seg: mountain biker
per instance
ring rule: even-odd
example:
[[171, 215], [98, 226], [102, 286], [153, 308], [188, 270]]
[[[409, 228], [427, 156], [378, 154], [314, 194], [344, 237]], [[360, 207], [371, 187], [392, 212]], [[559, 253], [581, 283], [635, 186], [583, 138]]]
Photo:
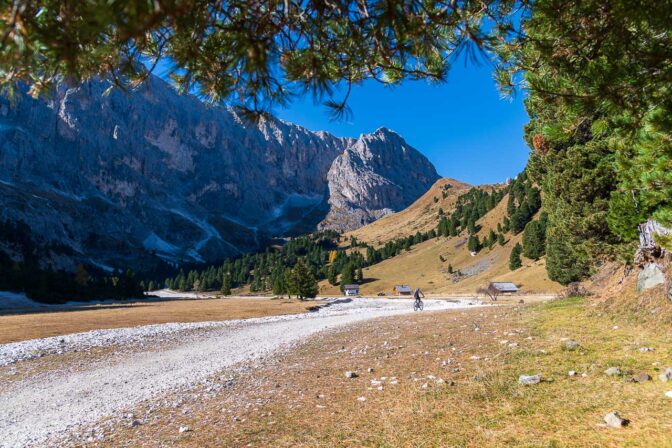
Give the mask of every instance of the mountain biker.
[[416, 306], [417, 305], [422, 303], [422, 302], [421, 298], [425, 298], [425, 296], [421, 290], [419, 289], [421, 288], [416, 288], [414, 292], [414, 297]]

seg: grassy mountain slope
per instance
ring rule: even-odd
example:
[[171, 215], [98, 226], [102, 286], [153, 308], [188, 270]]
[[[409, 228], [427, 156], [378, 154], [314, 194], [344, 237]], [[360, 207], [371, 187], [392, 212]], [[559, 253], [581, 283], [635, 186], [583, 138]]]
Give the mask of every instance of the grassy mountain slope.
[[[440, 207], [446, 212], [453, 210], [458, 196], [465, 193], [471, 188], [468, 184], [450, 178], [441, 178], [430, 189], [406, 209], [384, 217], [368, 225], [347, 233], [345, 241], [349, 241], [352, 236], [375, 247], [379, 246], [387, 241], [402, 237], [406, 237], [413, 234], [417, 231], [424, 232], [436, 227], [438, 211]], [[445, 191], [445, 199], [443, 196]]]
[[[468, 232], [464, 231], [454, 237], [441, 237], [423, 242], [396, 256], [364, 269], [365, 280], [361, 287], [362, 295], [374, 295], [382, 292], [390, 294], [395, 284], [407, 284], [420, 288], [429, 293], [474, 293], [477, 288], [485, 285], [490, 281], [510, 281], [516, 283], [525, 293], [542, 293], [559, 291], [562, 286], [548, 279], [543, 258], [537, 261], [523, 259], [523, 267], [514, 271], [509, 270], [509, 258], [512, 247], [522, 241], [522, 233], [514, 236], [510, 233], [506, 233], [507, 241], [503, 247], [496, 243], [492, 249], [484, 248], [474, 257], [467, 249]], [[443, 210], [449, 214], [458, 195], [467, 191], [469, 187], [456, 187], [451, 197], [434, 205], [433, 198], [440, 189], [443, 182], [455, 182], [443, 179], [406, 210], [369, 225], [349, 234], [372, 244], [383, 243], [400, 235], [410, 235], [416, 232], [428, 230], [438, 224], [437, 211], [443, 201]], [[478, 221], [480, 228], [478, 235], [482, 242], [492, 228], [496, 231], [497, 224], [503, 222], [506, 213], [507, 195], [499, 204]], [[320, 285], [320, 294], [339, 294], [338, 287], [323, 281]], [[462, 276], [448, 273], [450, 264], [455, 272], [461, 271]], [[384, 234], [386, 224], [390, 226], [390, 230]]]

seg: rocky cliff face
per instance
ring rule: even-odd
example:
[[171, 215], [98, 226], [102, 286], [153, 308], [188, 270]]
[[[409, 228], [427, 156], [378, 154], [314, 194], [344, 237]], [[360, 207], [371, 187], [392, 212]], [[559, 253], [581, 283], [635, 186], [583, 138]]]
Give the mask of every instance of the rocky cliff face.
[[60, 87], [50, 100], [36, 100], [24, 95], [12, 100], [0, 97], [0, 219], [24, 220], [38, 239], [60, 249], [52, 251], [52, 259], [61, 260], [60, 266], [82, 261], [105, 266], [141, 265], [160, 259], [173, 263], [214, 260], [257, 248], [264, 237], [312, 230], [317, 226], [343, 229], [353, 228], [392, 211], [405, 207], [426, 190], [438, 176], [430, 162], [393, 132], [382, 129], [358, 139], [339, 138], [323, 132], [315, 132], [275, 119], [266, 119], [253, 126], [228, 109], [207, 107], [193, 97], [178, 95], [160, 79], [154, 78], [144, 88], [130, 94], [115, 90], [105, 96], [106, 82], [91, 81], [75, 88]]
[[406, 143], [401, 136], [385, 128], [381, 128], [372, 134], [362, 136], [348, 147], [333, 162], [327, 175], [329, 194], [329, 213], [319, 226], [344, 230], [355, 229], [408, 206], [427, 191], [438, 177], [434, 168], [427, 158]]

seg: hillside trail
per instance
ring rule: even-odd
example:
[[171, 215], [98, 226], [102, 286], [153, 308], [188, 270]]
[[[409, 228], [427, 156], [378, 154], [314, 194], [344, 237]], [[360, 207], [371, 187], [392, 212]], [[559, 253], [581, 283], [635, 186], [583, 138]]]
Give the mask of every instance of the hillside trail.
[[[87, 364], [87, 352], [77, 353], [71, 370], [68, 365], [48, 375], [36, 375], [0, 387], [0, 448], [35, 446], [50, 440], [56, 440], [70, 431], [76, 431], [107, 417], [119, 416], [145, 400], [157, 400], [171, 392], [186, 390], [202, 383], [215, 374], [221, 374], [242, 364], [256, 361], [287, 349], [318, 332], [379, 317], [413, 313], [412, 302], [408, 300], [372, 299], [348, 299], [334, 302], [316, 312], [298, 315], [268, 317], [216, 323], [183, 340], [171, 338], [169, 344], [156, 337], [156, 325], [148, 338], [133, 350], [125, 345], [114, 345], [114, 334], [142, 333], [144, 327], [98, 331], [105, 343], [116, 348], [115, 356], [107, 360]], [[458, 309], [480, 304], [473, 300], [425, 300], [425, 311]], [[39, 345], [40, 339], [0, 346], [0, 356], [4, 348], [19, 353], [24, 345]], [[76, 345], [77, 335], [69, 335], [69, 345]], [[81, 333], [83, 339], [90, 340], [90, 334]]]

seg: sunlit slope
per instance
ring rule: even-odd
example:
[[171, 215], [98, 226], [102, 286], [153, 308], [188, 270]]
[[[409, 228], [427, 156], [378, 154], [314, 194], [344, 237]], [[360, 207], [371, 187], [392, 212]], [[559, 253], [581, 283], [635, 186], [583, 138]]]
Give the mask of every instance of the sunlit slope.
[[[372, 266], [364, 270], [365, 283], [361, 287], [362, 295], [374, 295], [380, 293], [391, 293], [395, 284], [408, 284], [430, 293], [473, 293], [478, 287], [487, 285], [489, 281], [510, 281], [516, 283], [524, 293], [542, 293], [557, 292], [562, 286], [548, 279], [543, 258], [537, 261], [529, 260], [523, 257], [523, 267], [514, 271], [509, 270], [509, 258], [512, 247], [522, 240], [522, 233], [514, 236], [507, 232], [507, 242], [503, 247], [496, 243], [492, 249], [485, 248], [473, 257], [467, 249], [468, 232], [464, 231], [459, 236], [435, 238], [413, 246], [411, 250]], [[481, 228], [478, 234], [482, 242], [491, 228], [496, 231], [497, 223], [503, 222], [506, 212], [507, 196], [499, 204], [478, 221]], [[405, 213], [406, 228], [398, 226], [392, 230], [408, 236], [418, 230], [427, 230], [438, 222], [435, 211], [431, 220], [427, 213], [415, 214], [423, 219], [422, 224], [416, 224], [407, 218], [411, 213], [408, 209], [398, 214]], [[338, 294], [338, 288], [323, 281], [320, 285], [322, 294]], [[359, 238], [363, 235], [378, 234], [382, 236], [383, 229], [377, 228], [373, 231], [367, 228], [380, 223], [375, 223], [360, 229]], [[391, 223], [395, 223], [394, 214], [384, 218]], [[449, 264], [455, 273], [462, 271], [462, 276], [449, 273]]]
[[347, 233], [345, 241], [349, 241], [351, 236], [376, 247], [388, 241], [414, 234], [417, 231], [424, 232], [436, 227], [438, 210], [442, 208], [445, 213], [449, 213], [454, 209], [457, 198], [460, 194], [466, 193], [471, 187], [467, 184], [453, 179], [443, 178], [437, 181], [428, 191], [407, 208], [399, 212], [384, 217], [368, 225]]

